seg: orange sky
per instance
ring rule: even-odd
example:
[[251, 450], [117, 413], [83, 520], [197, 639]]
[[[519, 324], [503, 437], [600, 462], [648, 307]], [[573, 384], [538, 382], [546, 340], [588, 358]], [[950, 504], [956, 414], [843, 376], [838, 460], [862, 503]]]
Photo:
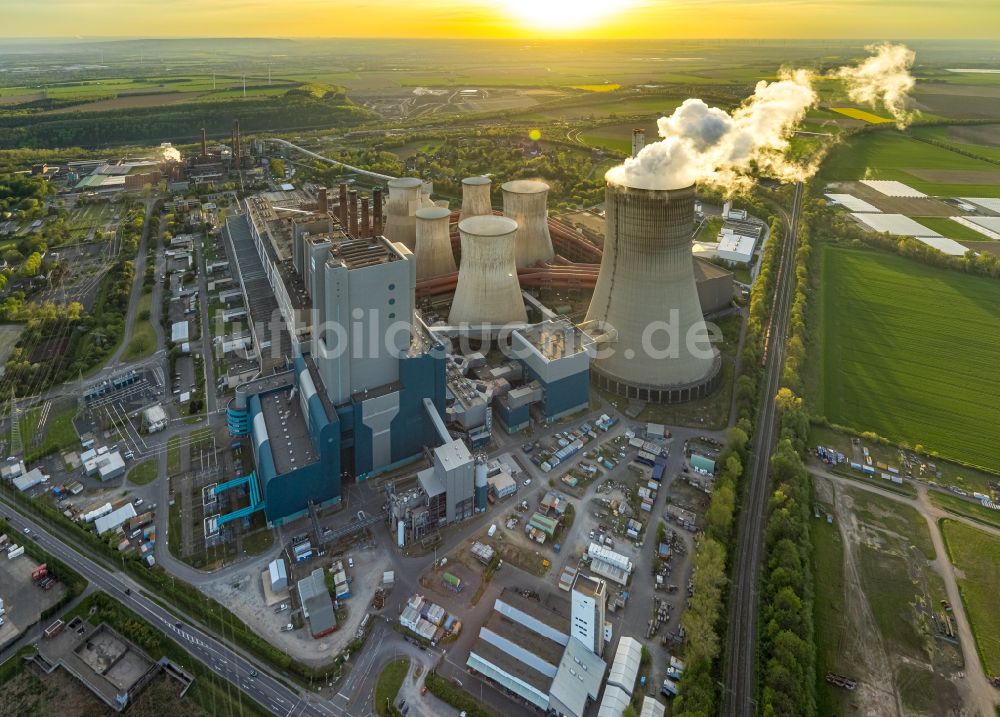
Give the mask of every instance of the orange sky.
[[[1000, 3], [995, 0], [704, 0], [410, 0], [151, 0], [4, 0], [0, 37], [104, 36], [250, 36], [295, 37], [335, 36], [350, 37], [520, 37], [663, 38], [741, 37], [764, 38], [802, 37], [863, 38], [998, 38], [1000, 34]], [[597, 10], [615, 8], [603, 18]]]

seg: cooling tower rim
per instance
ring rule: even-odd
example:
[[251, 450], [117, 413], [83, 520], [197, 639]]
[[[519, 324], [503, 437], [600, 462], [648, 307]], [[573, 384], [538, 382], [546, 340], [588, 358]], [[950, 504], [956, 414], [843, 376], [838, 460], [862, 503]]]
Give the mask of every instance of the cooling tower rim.
[[416, 219], [429, 220], [440, 220], [446, 218], [450, 218], [451, 214], [451, 210], [444, 207], [434, 206], [436, 207], [425, 207], [418, 209], [415, 213]]
[[482, 215], [467, 218], [459, 222], [458, 228], [460, 232], [473, 236], [496, 237], [512, 234], [517, 231], [518, 225], [516, 221], [507, 217], [492, 215]]
[[694, 194], [696, 191], [696, 184], [678, 187], [668, 188], [659, 187], [655, 188], [647, 187], [638, 187], [608, 180], [607, 185], [608, 188], [619, 192], [640, 193], [644, 193], [652, 195], [667, 195]]
[[514, 180], [506, 182], [501, 186], [504, 192], [516, 194], [538, 194], [548, 192], [550, 188], [548, 184], [535, 180]]
[[390, 189], [413, 189], [422, 188], [424, 184], [423, 180], [415, 177], [404, 177], [391, 179], [386, 183]]
[[481, 175], [479, 176], [475, 176], [467, 177], [462, 180], [463, 185], [477, 186], [488, 185], [492, 183], [492, 178]]

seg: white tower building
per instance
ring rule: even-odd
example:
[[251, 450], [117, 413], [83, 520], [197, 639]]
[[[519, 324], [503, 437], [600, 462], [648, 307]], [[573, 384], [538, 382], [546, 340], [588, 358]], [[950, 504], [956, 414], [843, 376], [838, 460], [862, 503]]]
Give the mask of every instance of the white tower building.
[[600, 272], [584, 326], [598, 341], [599, 358], [593, 364], [592, 376], [600, 387], [626, 397], [653, 402], [670, 403], [699, 398], [711, 392], [717, 384], [721, 360], [709, 341], [694, 278], [691, 242], [694, 225], [694, 186], [675, 190], [636, 189], [609, 183], [606, 190], [606, 236]]
[[574, 581], [571, 596], [571, 618], [570, 635], [578, 639], [596, 654], [602, 655], [604, 647], [604, 631], [607, 590], [605, 581], [599, 578], [578, 573]]
[[531, 180], [517, 180], [502, 184], [504, 204], [504, 215], [516, 221], [518, 226], [516, 241], [516, 262], [518, 268], [531, 266], [540, 261], [549, 261], [555, 256], [547, 222], [547, 195], [550, 187], [542, 182]]
[[423, 183], [420, 179], [411, 177], [393, 179], [388, 182], [389, 194], [386, 204], [386, 222], [384, 230], [385, 235], [392, 243], [402, 243], [412, 251], [415, 246], [416, 211], [422, 206], [422, 195]]
[[475, 216], [491, 215], [492, 207], [490, 195], [491, 179], [485, 176], [474, 176], [463, 179], [462, 184], [462, 205], [460, 213], [460, 221]]
[[416, 211], [416, 280], [420, 280], [455, 272], [457, 268], [451, 244], [449, 220], [451, 215], [450, 209], [439, 207], [425, 207]]
[[515, 235], [519, 227], [513, 219], [491, 215], [473, 217], [460, 222], [459, 229], [461, 237], [462, 257], [456, 290], [449, 318], [449, 324], [502, 324], [516, 322], [524, 323], [527, 319], [524, 303], [520, 290], [515, 259]]
[[633, 129], [632, 136], [632, 150], [631, 155], [634, 159], [645, 146], [645, 131], [642, 129]]

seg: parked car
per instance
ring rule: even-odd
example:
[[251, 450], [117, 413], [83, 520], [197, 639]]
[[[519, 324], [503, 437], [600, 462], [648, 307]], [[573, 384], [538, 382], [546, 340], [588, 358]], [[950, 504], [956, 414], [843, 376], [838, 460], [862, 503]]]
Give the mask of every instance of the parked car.
[[532, 480], [533, 479], [528, 478], [523, 481], [523, 485], [525, 486], [529, 486], [531, 484]]

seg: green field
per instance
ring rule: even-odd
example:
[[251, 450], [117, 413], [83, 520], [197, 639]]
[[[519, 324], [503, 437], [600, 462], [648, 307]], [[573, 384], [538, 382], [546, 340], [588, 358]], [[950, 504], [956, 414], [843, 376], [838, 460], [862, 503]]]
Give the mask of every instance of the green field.
[[396, 697], [409, 670], [410, 663], [409, 659], [399, 659], [388, 664], [379, 675], [375, 690], [375, 706], [377, 714], [383, 717], [391, 717], [400, 713], [395, 705]]
[[915, 217], [916, 221], [948, 238], [961, 242], [974, 242], [989, 241], [989, 238], [977, 231], [961, 224], [947, 217]]
[[148, 318], [142, 318], [143, 312], [150, 312], [152, 305], [152, 294], [144, 291], [140, 296], [133, 326], [132, 336], [123, 355], [124, 359], [130, 361], [142, 359], [152, 355], [157, 350], [157, 340], [154, 326]]
[[986, 507], [979, 503], [973, 503], [958, 496], [931, 490], [928, 494], [932, 503], [942, 509], [1000, 529], [1000, 512]]
[[1000, 466], [1000, 442], [990, 439], [991, 428], [1000, 425], [1000, 384], [989, 377], [987, 367], [1000, 366], [1000, 313], [1000, 283], [928, 266], [891, 254], [823, 245], [819, 262], [818, 334], [823, 350], [811, 352], [820, 363], [814, 395], [815, 411], [833, 423], [871, 432], [977, 466]]
[[987, 675], [1000, 675], [1000, 613], [997, 609], [997, 594], [1000, 589], [1000, 538], [953, 521], [945, 520], [941, 524], [952, 562], [962, 576], [959, 580], [959, 586], [977, 644], [977, 649]]
[[[814, 620], [816, 648], [817, 696], [817, 715], [843, 714], [848, 701], [847, 693], [828, 684], [823, 677], [827, 672], [845, 673], [849, 666], [843, 656], [842, 643], [844, 639], [844, 616], [846, 609], [843, 557], [844, 548], [838, 525], [821, 520], [812, 524], [810, 531], [816, 597], [814, 603]], [[833, 506], [823, 505], [829, 513]]]
[[157, 477], [158, 469], [158, 461], [154, 458], [135, 465], [131, 468], [127, 475], [127, 480], [131, 483], [137, 485], [145, 485], [151, 482]]
[[894, 131], [879, 131], [865, 133], [847, 140], [833, 149], [825, 160], [819, 176], [821, 182], [867, 179], [897, 180], [928, 194], [940, 196], [971, 196], [1000, 197], [1000, 182], [984, 181], [974, 173], [961, 182], [945, 182], [927, 181], [912, 172], [923, 170], [996, 174], [1000, 178], [1000, 166], [920, 141]]
[[29, 462], [50, 454], [56, 452], [62, 451], [75, 445], [79, 440], [73, 421], [77, 409], [72, 406], [60, 412], [52, 411], [47, 419], [40, 442], [36, 443], [34, 439], [41, 414], [41, 408], [31, 408], [21, 418], [20, 429], [25, 448], [25, 460]]

